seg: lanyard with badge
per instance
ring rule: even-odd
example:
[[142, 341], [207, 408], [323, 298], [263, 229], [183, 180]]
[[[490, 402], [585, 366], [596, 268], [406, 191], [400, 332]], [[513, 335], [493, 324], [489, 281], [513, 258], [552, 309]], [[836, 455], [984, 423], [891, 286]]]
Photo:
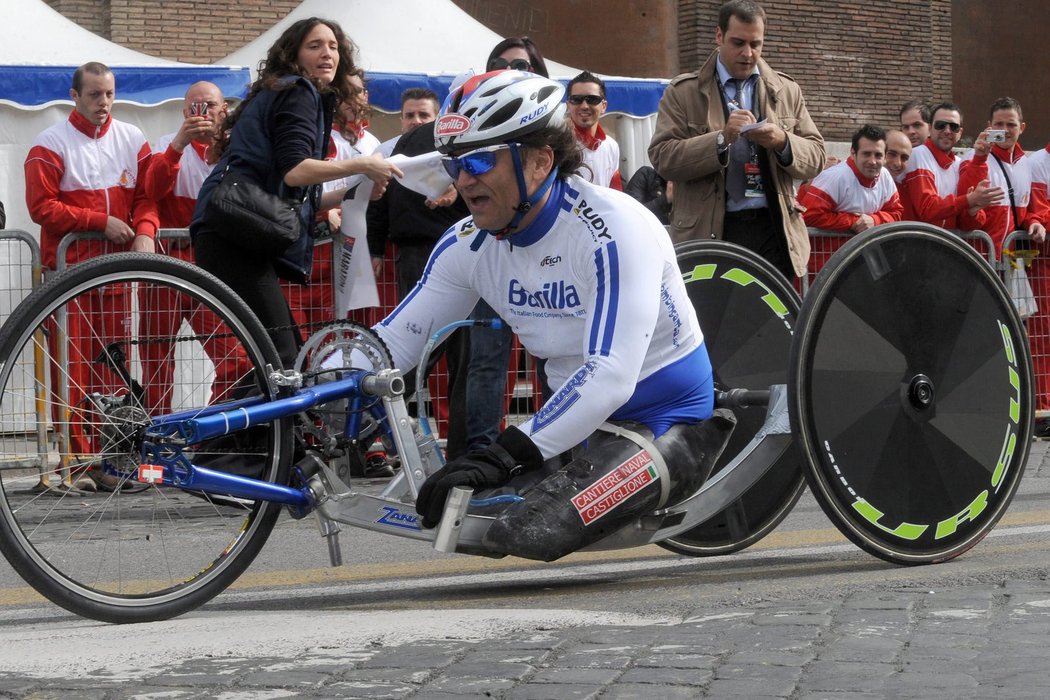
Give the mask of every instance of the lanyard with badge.
[[[739, 163], [743, 172], [743, 198], [765, 197], [765, 193], [759, 160], [759, 147], [742, 135], [730, 148], [730, 160]], [[725, 90], [725, 86], [719, 82], [719, 86], [727, 112], [726, 119], [731, 111], [744, 109], [744, 85], [750, 78], [745, 80], [731, 79], [726, 83], [731, 82], [736, 86], [736, 93], [733, 99], [729, 98]]]

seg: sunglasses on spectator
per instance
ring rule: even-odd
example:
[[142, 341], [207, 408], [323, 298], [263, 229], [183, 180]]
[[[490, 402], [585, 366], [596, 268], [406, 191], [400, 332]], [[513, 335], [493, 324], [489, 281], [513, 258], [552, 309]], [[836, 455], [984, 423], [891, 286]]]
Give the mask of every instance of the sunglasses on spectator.
[[523, 71], [531, 71], [532, 67], [530, 62], [523, 59], [516, 59], [509, 61], [501, 57], [491, 60], [486, 68], [490, 71], [506, 69], [508, 68]]
[[448, 156], [441, 159], [445, 171], [453, 180], [457, 180], [461, 171], [465, 171], [475, 178], [490, 171], [496, 166], [496, 152], [510, 148], [510, 144], [498, 144], [493, 146], [485, 147], [474, 150], [459, 156]]
[[954, 134], [960, 132], [961, 128], [961, 124], [945, 121], [937, 120], [933, 125], [934, 129], [938, 131], [942, 131], [949, 128]]
[[585, 102], [591, 106], [597, 106], [605, 99], [598, 95], [573, 95], [568, 98], [569, 103], [577, 106]]

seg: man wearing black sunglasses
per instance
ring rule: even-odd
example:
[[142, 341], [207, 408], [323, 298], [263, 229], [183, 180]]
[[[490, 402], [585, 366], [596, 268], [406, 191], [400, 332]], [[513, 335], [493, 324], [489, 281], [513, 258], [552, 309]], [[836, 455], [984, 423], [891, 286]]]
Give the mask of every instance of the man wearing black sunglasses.
[[623, 186], [619, 170], [620, 152], [617, 142], [606, 134], [599, 122], [607, 107], [605, 86], [602, 80], [588, 71], [583, 71], [568, 83], [567, 112], [574, 126], [577, 139], [581, 145], [584, 169], [580, 174], [592, 183], [622, 190]]
[[932, 131], [923, 144], [914, 148], [900, 189], [910, 216], [915, 220], [933, 224], [943, 228], [972, 230], [982, 228], [985, 216], [982, 209], [998, 204], [1005, 195], [1001, 187], [991, 187], [987, 181], [982, 182], [965, 194], [956, 194], [959, 181], [960, 162], [953, 150], [962, 137], [962, 115], [959, 106], [950, 102], [942, 102], [931, 109]]

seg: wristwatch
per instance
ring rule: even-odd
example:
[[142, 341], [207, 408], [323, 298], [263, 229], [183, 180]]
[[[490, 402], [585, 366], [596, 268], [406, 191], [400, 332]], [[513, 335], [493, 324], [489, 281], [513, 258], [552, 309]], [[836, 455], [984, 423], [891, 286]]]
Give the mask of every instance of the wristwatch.
[[720, 159], [727, 153], [729, 146], [725, 137], [724, 132], [720, 131], [716, 134], [717, 155]]

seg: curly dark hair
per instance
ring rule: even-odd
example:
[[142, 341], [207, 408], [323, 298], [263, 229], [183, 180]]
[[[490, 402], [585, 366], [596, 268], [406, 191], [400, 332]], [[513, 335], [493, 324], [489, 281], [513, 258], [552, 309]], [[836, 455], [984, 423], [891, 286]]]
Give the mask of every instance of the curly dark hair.
[[[246, 106], [263, 90], [286, 89], [280, 84], [282, 79], [291, 76], [302, 76], [313, 82], [321, 93], [334, 93], [337, 97], [337, 104], [349, 96], [348, 76], [359, 70], [354, 61], [356, 47], [336, 21], [314, 17], [309, 17], [295, 22], [287, 28], [268, 50], [266, 58], [260, 62], [258, 68], [259, 76], [252, 84], [246, 98], [225, 117], [215, 148], [216, 157], [224, 151], [229, 142], [229, 136]], [[303, 72], [297, 61], [299, 52], [308, 35], [319, 24], [323, 24], [333, 31], [338, 44], [339, 63], [333, 80], [328, 85], [323, 85]]]

